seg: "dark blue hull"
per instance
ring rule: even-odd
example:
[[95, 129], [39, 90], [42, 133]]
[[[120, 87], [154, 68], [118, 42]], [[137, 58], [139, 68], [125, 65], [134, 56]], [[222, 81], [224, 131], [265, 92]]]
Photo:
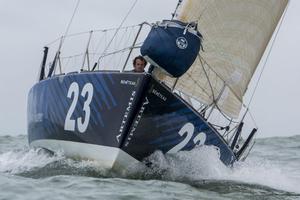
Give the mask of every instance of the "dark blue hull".
[[[28, 133], [29, 143], [33, 146], [42, 147], [53, 151], [61, 150], [72, 156], [96, 159], [100, 161], [109, 160], [107, 166], [118, 165], [122, 166], [122, 160], [124, 156], [132, 160], [141, 161], [158, 149], [164, 153], [173, 153], [184, 150], [190, 150], [199, 145], [213, 145], [219, 149], [220, 157], [224, 164], [229, 165], [235, 160], [234, 154], [223, 139], [214, 128], [209, 125], [204, 119], [179, 97], [173, 93], [166, 87], [156, 81], [149, 75], [145, 74], [110, 72], [88, 72], [63, 75], [44, 80], [36, 84], [30, 91], [28, 101]], [[86, 144], [91, 151], [84, 149]]]

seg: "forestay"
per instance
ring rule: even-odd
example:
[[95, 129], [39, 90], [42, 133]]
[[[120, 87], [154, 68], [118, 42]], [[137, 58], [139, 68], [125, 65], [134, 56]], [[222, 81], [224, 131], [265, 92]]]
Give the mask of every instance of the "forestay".
[[[181, 91], [195, 98], [201, 102], [208, 105], [215, 103], [221, 111], [233, 118], [237, 118], [242, 106], [242, 100], [250, 81], [275, 30], [287, 5], [288, 0], [185, 0], [179, 12], [178, 19], [185, 22], [198, 21], [198, 27], [203, 37], [203, 51], [193, 65], [185, 75], [180, 78], [176, 84], [176, 89]], [[162, 79], [171, 86], [175, 80], [165, 76]]]

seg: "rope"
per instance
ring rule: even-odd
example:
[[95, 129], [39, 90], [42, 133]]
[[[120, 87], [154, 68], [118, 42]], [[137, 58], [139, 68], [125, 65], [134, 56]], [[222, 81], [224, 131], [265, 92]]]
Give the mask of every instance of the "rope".
[[53, 41], [46, 44], [45, 46], [49, 46], [55, 43], [61, 39], [61, 37], [56, 38], [58, 39], [53, 40]]
[[242, 102], [242, 99], [240, 98], [239, 97], [231, 87], [230, 85], [226, 83], [226, 82], [222, 77], [222, 76], [218, 74], [210, 64], [200, 55], [199, 55], [202, 60], [207, 67], [221, 80], [225, 83], [226, 87], [228, 87], [230, 90], [239, 101]]
[[68, 25], [64, 35], [65, 36], [68, 34], [69, 30], [74, 18], [79, 6], [80, 2], [80, 0], [78, 0], [76, 6], [74, 10], [71, 18]]
[[213, 88], [208, 75], [206, 71], [203, 63], [199, 54], [198, 55], [199, 60], [204, 72], [210, 87], [213, 99], [213, 102], [215, 102], [215, 97]]
[[[53, 71], [55, 75], [56, 70], [57, 61], [58, 59], [59, 64], [60, 73], [62, 73], [62, 69], [60, 57], [60, 52], [64, 42], [65, 38], [64, 36], [61, 37], [61, 41], [60, 43], [57, 51], [56, 54], [54, 62], [53, 67], [52, 66], [48, 75], [49, 76], [47, 77], [52, 76]], [[74, 11], [73, 12], [72, 16], [69, 22], [66, 30], [64, 35], [68, 35], [67, 34], [72, 23], [74, 17], [77, 11], [79, 6], [80, 0], [78, 0]]]
[[[111, 44], [119, 31], [126, 20], [134, 8], [136, 4], [138, 1], [139, 0], [135, 0], [135, 1], [124, 18], [120, 25], [113, 36], [109, 43], [105, 49], [102, 54], [104, 55]], [[102, 56], [100, 56], [97, 62], [99, 64], [100, 59], [101, 61]]]
[[[127, 51], [131, 49], [136, 49], [141, 47], [140, 45], [143, 43], [137, 43], [137, 45], [133, 47], [132, 46], [126, 47], [122, 49], [115, 51], [104, 54], [105, 55], [98, 53], [88, 53], [91, 55], [102, 55], [104, 57], [111, 55], [117, 54], [120, 53]], [[74, 55], [61, 57], [61, 59], [66, 59], [78, 57], [82, 56], [86, 53], [79, 53], [81, 54], [76, 54]]]
[[256, 128], [258, 128], [258, 126], [251, 112], [250, 111], [249, 109], [248, 111], [249, 115], [253, 122]]
[[[102, 32], [107, 32], [112, 31], [117, 29], [115, 28], [111, 28], [107, 29], [98, 29], [86, 31], [75, 33], [64, 35], [64, 38], [67, 38], [81, 35], [88, 34], [92, 31], [95, 33]], [[54, 40], [46, 44], [45, 46], [47, 46], [51, 45], [55, 43], [61, 39], [61, 37], [59, 37]], [[140, 26], [138, 25], [133, 25], [129, 26], [123, 27], [120, 29], [132, 28]]]

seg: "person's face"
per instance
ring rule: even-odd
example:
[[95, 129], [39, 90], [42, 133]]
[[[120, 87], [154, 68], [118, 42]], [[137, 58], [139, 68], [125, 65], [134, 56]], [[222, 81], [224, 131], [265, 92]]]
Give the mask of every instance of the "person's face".
[[141, 59], [136, 59], [136, 61], [134, 67], [135, 71], [138, 72], [144, 72], [145, 65], [144, 61], [140, 60]]

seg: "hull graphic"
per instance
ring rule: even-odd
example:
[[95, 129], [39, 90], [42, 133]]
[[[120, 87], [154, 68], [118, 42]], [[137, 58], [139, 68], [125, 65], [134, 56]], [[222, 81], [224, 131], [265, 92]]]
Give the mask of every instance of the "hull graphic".
[[212, 145], [219, 149], [221, 160], [227, 165], [232, 163], [235, 159], [234, 154], [216, 130], [211, 127], [205, 120], [178, 96], [173, 93], [166, 87], [156, 81], [148, 74], [109, 72], [90, 72], [86, 73], [75, 73], [53, 77], [39, 82], [31, 89], [28, 99], [28, 138], [31, 146], [44, 148], [54, 151], [64, 151], [68, 156], [99, 160], [104, 167], [111, 168], [126, 168], [131, 163], [137, 163], [157, 150], [167, 153], [173, 153], [184, 150], [190, 150], [199, 145]]

